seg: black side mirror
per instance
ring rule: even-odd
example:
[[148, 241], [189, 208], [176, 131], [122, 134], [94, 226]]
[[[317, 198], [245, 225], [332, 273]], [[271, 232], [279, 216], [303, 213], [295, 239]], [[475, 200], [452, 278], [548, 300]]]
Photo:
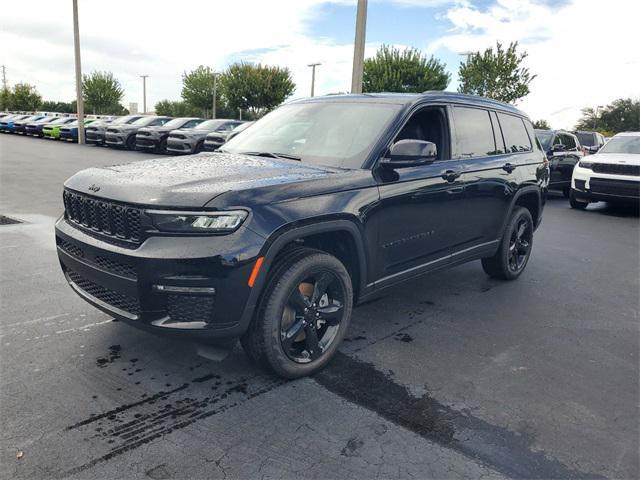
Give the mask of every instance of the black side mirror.
[[392, 145], [389, 156], [381, 159], [379, 164], [393, 168], [403, 168], [423, 165], [433, 162], [437, 157], [437, 146], [432, 142], [413, 139], [405, 139], [397, 142]]
[[565, 146], [562, 144], [554, 144], [552, 148], [552, 151], [555, 152], [560, 152], [565, 151]]

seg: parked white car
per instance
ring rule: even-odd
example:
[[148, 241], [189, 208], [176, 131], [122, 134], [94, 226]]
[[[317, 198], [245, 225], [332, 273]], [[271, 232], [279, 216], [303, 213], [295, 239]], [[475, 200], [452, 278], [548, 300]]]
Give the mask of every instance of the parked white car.
[[589, 202], [606, 201], [612, 203], [621, 203], [638, 202], [640, 198], [640, 132], [624, 132], [614, 136], [595, 154], [581, 159], [573, 171], [570, 196], [570, 204], [572, 208], [585, 209]]

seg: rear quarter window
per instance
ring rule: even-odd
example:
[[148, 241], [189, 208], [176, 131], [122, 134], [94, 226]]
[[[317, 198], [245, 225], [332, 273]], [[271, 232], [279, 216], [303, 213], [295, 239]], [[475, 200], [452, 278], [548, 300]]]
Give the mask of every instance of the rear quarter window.
[[515, 116], [502, 113], [497, 113], [498, 116], [506, 147], [507, 153], [529, 152], [533, 150], [532, 142], [524, 122], [522, 118]]

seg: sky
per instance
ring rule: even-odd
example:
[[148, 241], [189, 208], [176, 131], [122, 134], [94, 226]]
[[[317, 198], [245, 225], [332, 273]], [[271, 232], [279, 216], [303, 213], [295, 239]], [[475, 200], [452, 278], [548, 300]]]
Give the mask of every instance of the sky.
[[[310, 63], [320, 62], [316, 76], [316, 95], [350, 91], [357, 0], [108, 0], [79, 0], [80, 34], [83, 73], [102, 70], [112, 71], [125, 88], [124, 107], [135, 101], [142, 107], [142, 74], [147, 74], [147, 105], [153, 105], [161, 99], [179, 100], [182, 74], [204, 64], [221, 72], [228, 64], [242, 60], [290, 68], [297, 87], [294, 97], [309, 96], [311, 79]], [[621, 97], [640, 97], [640, 36], [638, 32], [639, 0], [369, 0], [365, 56], [372, 56], [381, 44], [417, 48], [444, 61], [453, 79], [446, 90], [458, 90], [457, 70], [465, 52], [483, 50], [499, 41], [506, 45], [515, 40], [528, 55], [524, 63], [536, 77], [530, 85], [531, 93], [516, 104], [534, 120], [545, 119], [555, 128], [573, 128], [583, 107], [598, 107]], [[72, 15], [71, 0], [31, 0], [27, 2], [3, 2], [0, 12], [0, 64], [5, 65], [8, 84], [23, 82], [34, 84], [45, 100], [71, 101], [75, 96]]]

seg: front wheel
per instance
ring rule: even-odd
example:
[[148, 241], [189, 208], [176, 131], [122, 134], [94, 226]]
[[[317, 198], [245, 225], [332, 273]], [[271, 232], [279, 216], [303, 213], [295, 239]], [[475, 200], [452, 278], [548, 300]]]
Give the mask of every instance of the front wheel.
[[515, 280], [524, 270], [530, 257], [532, 247], [534, 224], [530, 213], [528, 209], [521, 207], [516, 207], [513, 212], [504, 233], [498, 250], [494, 256], [482, 259], [482, 265], [484, 270], [490, 277], [505, 280]]
[[130, 135], [126, 140], [125, 145], [127, 150], [135, 150], [136, 146], [136, 136], [134, 135]]
[[290, 251], [274, 265], [260, 306], [249, 328], [241, 340], [242, 346], [249, 357], [285, 378], [296, 378], [313, 374], [323, 368], [332, 358], [344, 336], [350, 321], [353, 299], [351, 280], [346, 268], [337, 258], [324, 252], [303, 248]]

